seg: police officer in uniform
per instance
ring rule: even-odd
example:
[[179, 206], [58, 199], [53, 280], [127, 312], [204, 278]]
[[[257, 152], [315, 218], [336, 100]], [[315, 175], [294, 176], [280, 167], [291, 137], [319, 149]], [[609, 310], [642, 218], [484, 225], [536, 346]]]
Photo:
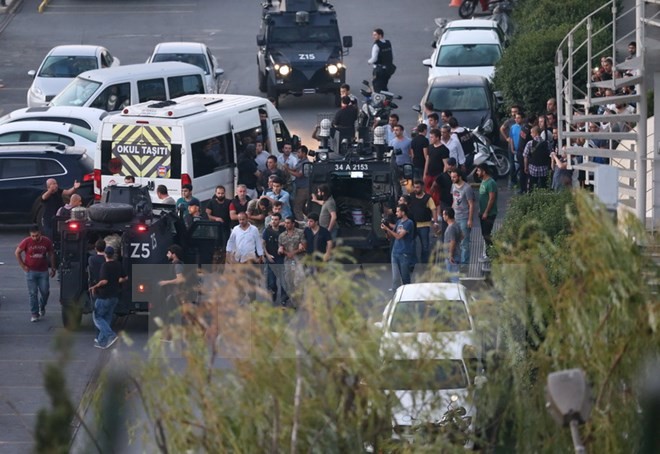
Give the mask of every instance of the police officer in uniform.
[[371, 57], [367, 62], [373, 65], [373, 90], [377, 92], [388, 91], [387, 85], [390, 78], [395, 72], [396, 67], [393, 63], [393, 56], [392, 47], [390, 41], [384, 39], [384, 33], [382, 29], [378, 28], [371, 33], [374, 40], [371, 53]]

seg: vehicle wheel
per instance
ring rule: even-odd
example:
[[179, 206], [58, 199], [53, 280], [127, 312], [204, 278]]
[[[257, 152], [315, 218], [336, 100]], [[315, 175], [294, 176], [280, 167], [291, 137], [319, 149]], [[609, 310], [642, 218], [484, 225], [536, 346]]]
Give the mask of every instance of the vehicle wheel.
[[279, 106], [279, 96], [274, 81], [270, 78], [268, 78], [267, 81], [267, 90], [266, 90], [268, 99], [271, 99], [276, 108], [280, 107]]
[[72, 331], [76, 330], [80, 327], [82, 318], [82, 309], [76, 305], [62, 305], [61, 310], [62, 322], [65, 329]]
[[505, 152], [497, 149], [494, 153], [496, 162], [496, 174], [498, 178], [504, 178], [510, 173], [511, 169], [511, 162], [509, 158]]
[[471, 18], [474, 13], [476, 6], [477, 0], [463, 0], [459, 8], [458, 12], [460, 17], [464, 19]]
[[258, 87], [260, 92], [265, 93], [266, 93], [267, 89], [267, 81], [266, 74], [261, 72], [262, 71], [258, 70]]
[[93, 205], [88, 208], [88, 216], [93, 221], [110, 223], [125, 222], [132, 220], [134, 216], [134, 208], [132, 205], [121, 203], [99, 203]]

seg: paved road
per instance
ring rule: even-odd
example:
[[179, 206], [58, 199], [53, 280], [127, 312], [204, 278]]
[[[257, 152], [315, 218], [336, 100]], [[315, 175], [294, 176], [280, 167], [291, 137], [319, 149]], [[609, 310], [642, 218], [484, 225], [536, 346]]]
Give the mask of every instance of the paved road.
[[[31, 81], [26, 72], [37, 67], [49, 49], [58, 44], [82, 43], [104, 45], [126, 64], [144, 62], [157, 42], [187, 40], [202, 41], [208, 44], [224, 69], [230, 93], [261, 95], [257, 90], [255, 37], [260, 17], [259, 1], [233, 0], [161, 0], [157, 2], [142, 0], [122, 1], [52, 0], [44, 15], [37, 13], [38, 0], [23, 0], [22, 6], [0, 34], [0, 75], [6, 87], [0, 90], [0, 114], [25, 106], [25, 96]], [[0, 278], [0, 428], [0, 453], [28, 453], [32, 444], [31, 432], [37, 410], [47, 403], [42, 384], [41, 372], [44, 362], [54, 358], [51, 347], [61, 325], [57, 305], [57, 282], [53, 279], [50, 311], [43, 322], [30, 325], [24, 277], [13, 258], [14, 248], [24, 234], [22, 230], [0, 231]], [[447, 1], [417, 0], [414, 7], [394, 1], [361, 0], [357, 2], [337, 2], [341, 34], [353, 36], [355, 45], [346, 61], [349, 67], [348, 80], [356, 93], [362, 79], [369, 78], [371, 71], [366, 62], [371, 47], [371, 30], [376, 27], [384, 27], [388, 39], [392, 39], [398, 71], [390, 83], [390, 89], [403, 96], [398, 113], [407, 129], [415, 125], [416, 115], [409, 107], [418, 102], [425, 88], [427, 72], [420, 61], [428, 56], [434, 28], [433, 16], [456, 18], [456, 11], [447, 9]], [[76, 402], [80, 400], [88, 384], [110, 355], [92, 347], [94, 329], [87, 315], [80, 331], [73, 334], [73, 363], [67, 370], [68, 385]], [[314, 148], [310, 138], [318, 113], [334, 111], [331, 98], [323, 96], [291, 97], [282, 100], [280, 109], [291, 130]], [[136, 342], [129, 350], [140, 353], [148, 337], [146, 316], [129, 317], [124, 328]], [[383, 290], [389, 288], [389, 274], [386, 270], [377, 286]], [[384, 300], [366, 310], [368, 315], [376, 316]], [[120, 345], [117, 355], [128, 352], [128, 346]]]

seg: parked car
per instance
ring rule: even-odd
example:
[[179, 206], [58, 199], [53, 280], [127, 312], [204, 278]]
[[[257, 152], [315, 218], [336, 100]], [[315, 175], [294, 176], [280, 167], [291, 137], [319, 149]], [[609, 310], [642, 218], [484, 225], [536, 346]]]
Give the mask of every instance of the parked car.
[[224, 73], [224, 70], [218, 67], [217, 59], [205, 44], [196, 42], [165, 42], [156, 45], [152, 54], [145, 63], [164, 62], [180, 62], [192, 64], [202, 69], [205, 74], [205, 84], [209, 93], [218, 93], [219, 79]]
[[89, 70], [116, 66], [120, 65], [120, 60], [111, 55], [109, 51], [103, 47], [90, 45], [64, 45], [54, 47], [46, 56], [37, 70], [28, 70], [28, 76], [35, 78], [27, 93], [27, 107], [45, 106], [72, 80], [81, 73]]
[[498, 36], [501, 44], [505, 47], [508, 45], [508, 39], [503, 30], [496, 21], [489, 19], [464, 19], [451, 21], [447, 23], [442, 23], [446, 19], [438, 18], [436, 21], [436, 25], [440, 26], [442, 24], [443, 32], [466, 30], [470, 31], [475, 30], [490, 30], [495, 32]]
[[500, 102], [496, 92], [492, 91], [492, 86], [488, 79], [482, 76], [467, 75], [461, 76], [444, 76], [435, 78], [430, 81], [419, 105], [413, 106], [413, 110], [419, 113], [419, 123], [426, 120], [421, 108], [427, 101], [433, 103], [434, 110], [438, 112], [448, 109], [458, 121], [460, 126], [471, 128], [481, 127], [483, 132], [494, 143], [498, 142], [499, 126], [497, 112]]
[[100, 109], [83, 107], [61, 106], [48, 106], [46, 107], [23, 108], [11, 112], [0, 118], [0, 125], [23, 121], [47, 121], [59, 123], [69, 123], [93, 131], [98, 131], [100, 127], [102, 120], [109, 113]]
[[455, 283], [417, 283], [400, 286], [383, 312], [383, 318], [377, 325], [382, 331], [380, 354], [385, 363], [385, 374], [388, 378], [385, 389], [396, 397], [393, 408], [393, 438], [416, 444], [416, 437], [434, 435], [428, 431], [437, 430], [439, 436], [443, 418], [455, 415], [460, 430], [458, 441], [468, 447], [473, 446], [474, 420], [478, 412], [467, 389], [474, 383], [478, 388], [483, 382], [480, 365], [481, 349], [468, 303], [469, 297], [464, 285]]
[[96, 145], [97, 133], [76, 125], [47, 121], [22, 121], [0, 125], [0, 143], [34, 142], [47, 143], [59, 143], [68, 146], [74, 146], [84, 148], [88, 156], [93, 159], [96, 149]]
[[63, 145], [19, 143], [0, 143], [0, 223], [4, 224], [11, 223], [36, 222], [40, 215], [41, 197], [46, 187], [46, 181], [50, 178], [56, 178], [61, 188], [71, 188], [76, 180], [82, 184], [76, 192], [81, 195], [85, 204], [93, 200], [93, 161], [82, 148], [68, 147]]
[[430, 59], [424, 59], [423, 64], [429, 68], [428, 81], [436, 77], [450, 75], [477, 75], [486, 77], [490, 79], [494, 76], [495, 66], [502, 56], [503, 48], [497, 33], [491, 30], [450, 30], [443, 34]]

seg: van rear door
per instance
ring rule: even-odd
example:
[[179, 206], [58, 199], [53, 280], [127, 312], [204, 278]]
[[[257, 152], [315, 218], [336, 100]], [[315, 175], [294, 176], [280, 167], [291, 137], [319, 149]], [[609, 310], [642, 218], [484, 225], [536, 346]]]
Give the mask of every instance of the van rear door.
[[108, 125], [113, 129], [110, 143], [102, 143], [101, 155], [102, 187], [113, 184], [123, 184], [124, 176], [134, 175], [136, 184], [148, 187], [152, 201], [158, 203], [159, 199], [156, 194], [156, 187], [161, 184], [166, 186], [170, 195], [176, 199], [180, 194], [181, 162], [181, 145], [172, 143], [173, 127], [153, 125], [123, 124], [116, 124]]
[[[255, 141], [259, 135], [263, 135], [265, 131], [261, 131], [261, 123], [259, 115], [258, 108], [256, 107], [249, 110], [241, 112], [231, 118], [231, 124], [234, 142], [235, 162], [239, 162], [247, 145]], [[238, 171], [236, 167], [234, 178], [234, 188], [238, 180]]]

